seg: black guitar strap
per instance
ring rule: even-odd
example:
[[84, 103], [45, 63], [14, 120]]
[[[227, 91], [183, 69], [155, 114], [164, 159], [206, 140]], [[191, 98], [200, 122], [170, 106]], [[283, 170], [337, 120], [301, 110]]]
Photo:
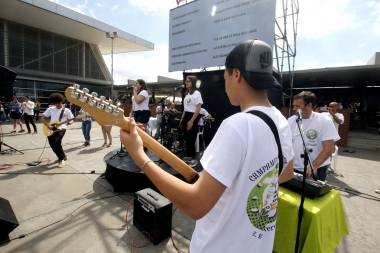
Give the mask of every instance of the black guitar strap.
[[65, 108], [63, 107], [61, 111], [61, 113], [59, 117], [59, 122], [61, 122], [61, 118], [62, 119]]
[[251, 110], [246, 113], [250, 113], [262, 119], [270, 128], [275, 138], [278, 148], [279, 167], [279, 175], [280, 175], [283, 169], [283, 155], [280, 140], [278, 131], [276, 126], [272, 119], [266, 114], [260, 111], [255, 110]]

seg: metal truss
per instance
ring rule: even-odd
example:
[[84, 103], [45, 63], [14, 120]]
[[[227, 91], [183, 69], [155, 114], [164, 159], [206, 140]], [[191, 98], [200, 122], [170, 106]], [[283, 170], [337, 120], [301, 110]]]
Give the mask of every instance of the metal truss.
[[[295, 63], [297, 39], [297, 30], [299, 9], [299, 5], [298, 0], [277, 0], [276, 14], [275, 27], [275, 34], [274, 39], [275, 65], [277, 65], [278, 74], [282, 77], [283, 72], [286, 71], [289, 73], [290, 93], [288, 94], [283, 93], [283, 104], [285, 107], [285, 100], [293, 96], [292, 92], [293, 88], [294, 69]], [[291, 104], [291, 100], [289, 99], [289, 114], [290, 112]]]

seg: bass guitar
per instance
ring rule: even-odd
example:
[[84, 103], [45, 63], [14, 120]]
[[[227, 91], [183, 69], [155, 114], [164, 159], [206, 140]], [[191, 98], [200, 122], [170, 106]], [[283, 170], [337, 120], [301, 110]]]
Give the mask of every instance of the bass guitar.
[[[126, 131], [129, 132], [129, 120], [124, 115], [124, 110], [121, 109], [114, 105], [110, 104], [106, 101], [104, 96], [96, 97], [99, 95], [93, 91], [90, 95], [88, 88], [79, 89], [79, 84], [74, 84], [73, 87], [68, 87], [65, 91], [65, 95], [67, 100], [72, 103], [80, 106], [86, 110], [100, 125], [112, 125], [117, 126]], [[198, 178], [198, 173], [192, 168], [163, 146], [140, 128], [136, 128], [143, 142], [143, 145], [149, 149], [169, 165], [183, 175], [188, 182], [191, 182]]]
[[49, 126], [52, 126], [52, 129], [49, 129], [48, 126], [44, 125], [43, 126], [43, 131], [44, 135], [48, 137], [55, 133], [56, 132], [58, 132], [62, 130], [60, 126], [73, 119], [69, 119], [69, 120], [62, 122], [58, 121], [60, 120], [56, 120], [54, 121], [49, 123]]

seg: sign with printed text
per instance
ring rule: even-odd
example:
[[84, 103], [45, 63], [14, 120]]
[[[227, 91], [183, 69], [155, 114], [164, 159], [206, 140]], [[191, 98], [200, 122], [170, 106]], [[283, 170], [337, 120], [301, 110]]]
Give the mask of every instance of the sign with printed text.
[[220, 66], [224, 65], [226, 56], [234, 47], [245, 40], [254, 39], [259, 39], [267, 43], [273, 48], [275, 23], [276, 0], [198, 0], [174, 9], [170, 10], [169, 33], [169, 72]]

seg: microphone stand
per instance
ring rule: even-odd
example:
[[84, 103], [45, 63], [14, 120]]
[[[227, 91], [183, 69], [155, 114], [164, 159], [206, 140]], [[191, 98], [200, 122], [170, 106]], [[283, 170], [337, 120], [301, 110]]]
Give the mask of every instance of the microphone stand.
[[302, 131], [301, 123], [302, 119], [303, 118], [297, 117], [296, 121], [297, 123], [301, 138], [303, 143], [304, 153], [305, 154], [301, 154], [301, 158], [304, 158], [304, 168], [303, 175], [301, 200], [299, 208], [298, 217], [297, 234], [296, 236], [295, 253], [298, 253], [299, 243], [299, 238], [300, 234], [301, 226], [304, 210], [303, 206], [304, 206], [305, 195], [306, 189], [306, 173], [309, 163], [312, 171], [312, 175], [314, 180], [317, 180], [317, 174], [314, 169], [314, 167], [311, 161], [310, 152], [312, 152], [312, 149], [308, 150], [306, 145]]

